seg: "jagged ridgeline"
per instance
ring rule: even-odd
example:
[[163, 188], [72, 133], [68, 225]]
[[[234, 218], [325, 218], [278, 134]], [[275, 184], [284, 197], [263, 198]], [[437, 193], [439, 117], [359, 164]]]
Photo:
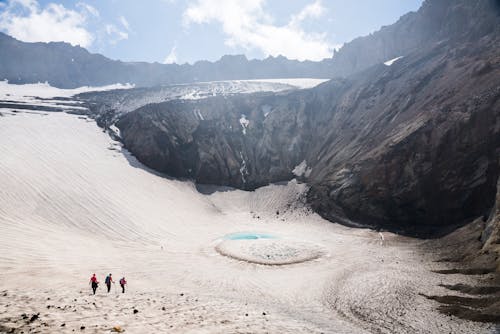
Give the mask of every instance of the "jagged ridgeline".
[[0, 78], [15, 84], [46, 82], [53, 86], [61, 88], [74, 88], [84, 86], [99, 86], [126, 82], [140, 86], [149, 86], [200, 81], [270, 78], [331, 78], [339, 76], [347, 76], [388, 60], [427, 47], [436, 41], [446, 41], [466, 34], [472, 41], [490, 33], [495, 29], [498, 1], [494, 0], [453, 1], [449, 0], [427, 0], [419, 11], [406, 14], [395, 24], [384, 27], [379, 31], [366, 37], [360, 37], [345, 45], [332, 57], [319, 62], [290, 60], [282, 56], [272, 57], [262, 60], [249, 60], [244, 56], [225, 56], [216, 62], [200, 61], [192, 65], [187, 64], [181, 65], [138, 62], [124, 62], [109, 59], [99, 54], [92, 54], [80, 47], [74, 47], [67, 43], [24, 43], [0, 32]]

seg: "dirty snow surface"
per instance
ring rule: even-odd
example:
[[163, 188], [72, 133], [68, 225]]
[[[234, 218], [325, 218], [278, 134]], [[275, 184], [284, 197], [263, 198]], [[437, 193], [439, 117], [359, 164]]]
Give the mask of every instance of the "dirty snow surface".
[[[430, 271], [437, 265], [421, 254], [419, 241], [361, 229], [352, 229], [324, 221], [300, 203], [306, 187], [294, 180], [285, 185], [271, 185], [252, 192], [230, 191], [200, 194], [192, 183], [172, 180], [149, 171], [113, 141], [88, 118], [64, 113], [36, 113], [17, 112], [0, 118], [0, 332], [29, 333], [109, 333], [115, 325], [127, 333], [483, 333], [493, 329], [487, 325], [469, 322], [440, 314], [435, 303], [419, 295], [443, 292], [438, 285], [444, 278]], [[92, 296], [88, 282], [93, 272], [102, 283], [106, 274], [112, 273], [116, 281], [124, 275], [129, 283], [125, 295], [113, 286], [109, 295], [101, 282], [96, 295]]]
[[12, 98], [16, 99], [25, 98], [39, 98], [46, 99], [58, 97], [65, 97], [67, 98], [79, 94], [92, 91], [102, 91], [122, 89], [129, 89], [134, 87], [134, 85], [128, 84], [116, 84], [104, 86], [94, 87], [85, 86], [73, 89], [62, 89], [51, 86], [47, 82], [43, 83], [29, 84], [9, 84], [7, 80], [0, 81], [0, 100]]
[[51, 86], [47, 83], [25, 84], [18, 85], [16, 84], [9, 84], [7, 80], [0, 81], [0, 115], [3, 113], [15, 113], [24, 110], [55, 111], [62, 111], [78, 113], [85, 113], [89, 109], [84, 106], [82, 101], [78, 100], [73, 96], [87, 92], [99, 92], [113, 90], [124, 90], [133, 88], [135, 86], [128, 84], [118, 84], [96, 87], [90, 87], [86, 86], [73, 89], [62, 89]]

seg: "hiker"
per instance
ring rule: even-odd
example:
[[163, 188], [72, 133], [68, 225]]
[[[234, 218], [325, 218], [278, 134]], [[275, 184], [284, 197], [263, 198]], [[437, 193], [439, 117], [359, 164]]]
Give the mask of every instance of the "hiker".
[[110, 273], [105, 279], [105, 283], [107, 287], [107, 291], [109, 294], [111, 287], [111, 283], [115, 283], [112, 278], [112, 274]]
[[90, 279], [89, 285], [90, 283], [93, 291], [94, 296], [96, 292], [96, 290], [97, 288], [99, 283], [97, 279], [95, 272]]
[[127, 280], [126, 282], [125, 277], [122, 277], [119, 282], [120, 285], [122, 289], [122, 293], [125, 293], [125, 285], [127, 284]]

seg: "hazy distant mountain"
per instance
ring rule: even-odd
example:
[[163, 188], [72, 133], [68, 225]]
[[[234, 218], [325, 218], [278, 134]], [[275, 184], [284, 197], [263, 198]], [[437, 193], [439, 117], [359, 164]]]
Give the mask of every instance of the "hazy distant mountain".
[[289, 60], [284, 57], [269, 58], [262, 60], [249, 60], [244, 56], [225, 56], [216, 62], [200, 61], [192, 65], [165, 64], [138, 62], [126, 62], [111, 60], [99, 54], [93, 54], [80, 47], [75, 47], [65, 43], [27, 43], [19, 41], [0, 32], [0, 80], [7, 79], [11, 83], [19, 84], [26, 83], [47, 82], [53, 86], [61, 88], [73, 88], [87, 85], [98, 86], [116, 83], [132, 83], [138, 86], [153, 86], [163, 84], [186, 83], [190, 82], [238, 79], [313, 77], [322, 78], [328, 78], [329, 74], [323, 70], [330, 60], [319, 62]]
[[[74, 47], [66, 43], [24, 43], [0, 32], [0, 80], [7, 79], [12, 83], [26, 83], [47, 82], [54, 86], [62, 88], [73, 88], [86, 85], [96, 86], [118, 83], [132, 83], [138, 86], [152, 86], [161, 84], [184, 83], [215, 80], [308, 77], [327, 78], [350, 75], [395, 57], [404, 56], [430, 43], [472, 31], [479, 37], [490, 28], [491, 20], [480, 20], [479, 16], [482, 12], [479, 7], [471, 11], [465, 11], [463, 7], [445, 0], [426, 1], [417, 13], [413, 12], [405, 15], [396, 23], [368, 36], [358, 38], [347, 44], [331, 58], [319, 62], [290, 60], [284, 57], [270, 57], [263, 60], [248, 60], [244, 55], [226, 56], [215, 62], [200, 61], [192, 65], [187, 64], [181, 65], [138, 62], [126, 62], [111, 60], [99, 54], [93, 54], [80, 47]], [[476, 6], [481, 6], [481, 2], [471, 2]]]

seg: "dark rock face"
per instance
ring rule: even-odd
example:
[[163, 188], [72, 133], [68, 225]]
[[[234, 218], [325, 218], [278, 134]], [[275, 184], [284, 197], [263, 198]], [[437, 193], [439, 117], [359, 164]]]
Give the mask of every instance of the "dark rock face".
[[335, 56], [330, 66], [333, 74], [346, 76], [360, 71], [389, 59], [403, 56], [427, 46], [431, 43], [452, 39], [461, 39], [466, 35], [473, 38], [481, 37], [491, 32], [495, 27], [499, 4], [497, 0], [425, 0], [418, 12], [409, 13], [403, 16], [394, 24], [382, 28], [378, 31], [368, 36], [357, 38], [344, 46]]
[[[362, 86], [350, 93], [357, 99], [347, 101], [345, 111], [336, 115], [342, 125], [350, 128], [332, 130], [320, 146], [326, 148], [317, 153], [324, 155], [316, 163], [309, 181], [313, 184], [310, 194], [310, 200], [316, 210], [328, 218], [345, 217], [367, 224], [381, 224], [403, 232], [420, 233], [431, 232], [482, 214], [491, 206], [495, 191], [495, 182], [499, 172], [497, 160], [500, 155], [500, 73], [498, 68], [473, 79], [471, 75], [483, 61], [476, 62], [470, 57], [462, 68], [457, 68], [453, 59], [437, 57], [417, 67], [413, 67], [409, 58], [392, 67], [369, 86]], [[393, 77], [386, 81], [386, 73]]]
[[148, 105], [121, 117], [117, 124], [126, 147], [146, 165], [173, 176], [192, 178], [198, 182], [252, 189], [264, 184], [290, 179], [295, 166], [305, 161], [309, 170], [301, 179], [311, 185], [308, 202], [320, 214], [328, 220], [386, 228], [402, 233], [422, 236], [439, 233], [486, 213], [493, 205], [500, 168], [498, 162], [500, 155], [500, 23], [497, 2], [488, 0], [470, 1], [433, 0], [426, 2], [420, 11], [400, 20], [396, 27], [388, 27], [359, 45], [358, 51], [365, 45], [368, 54], [376, 40], [391, 40], [396, 32], [404, 35], [405, 31], [430, 38], [417, 48], [409, 45], [404, 57], [388, 67], [380, 63], [346, 78], [333, 80], [310, 90], [277, 94], [259, 94], [212, 98], [195, 101], [179, 101]]
[[304, 136], [309, 135], [307, 129], [301, 130], [295, 119], [288, 121], [286, 113], [278, 113], [277, 116], [270, 117], [277, 105], [284, 108], [288, 105], [300, 106], [300, 96], [291, 100], [288, 95], [252, 94], [228, 98], [218, 97], [196, 101], [175, 101], [149, 105], [127, 114], [118, 121], [117, 125], [120, 129], [125, 146], [145, 164], [155, 169], [177, 177], [190, 177], [200, 183], [228, 185], [246, 189], [253, 189], [264, 184], [290, 179], [292, 175], [291, 171], [304, 153], [300, 144], [306, 142]]

